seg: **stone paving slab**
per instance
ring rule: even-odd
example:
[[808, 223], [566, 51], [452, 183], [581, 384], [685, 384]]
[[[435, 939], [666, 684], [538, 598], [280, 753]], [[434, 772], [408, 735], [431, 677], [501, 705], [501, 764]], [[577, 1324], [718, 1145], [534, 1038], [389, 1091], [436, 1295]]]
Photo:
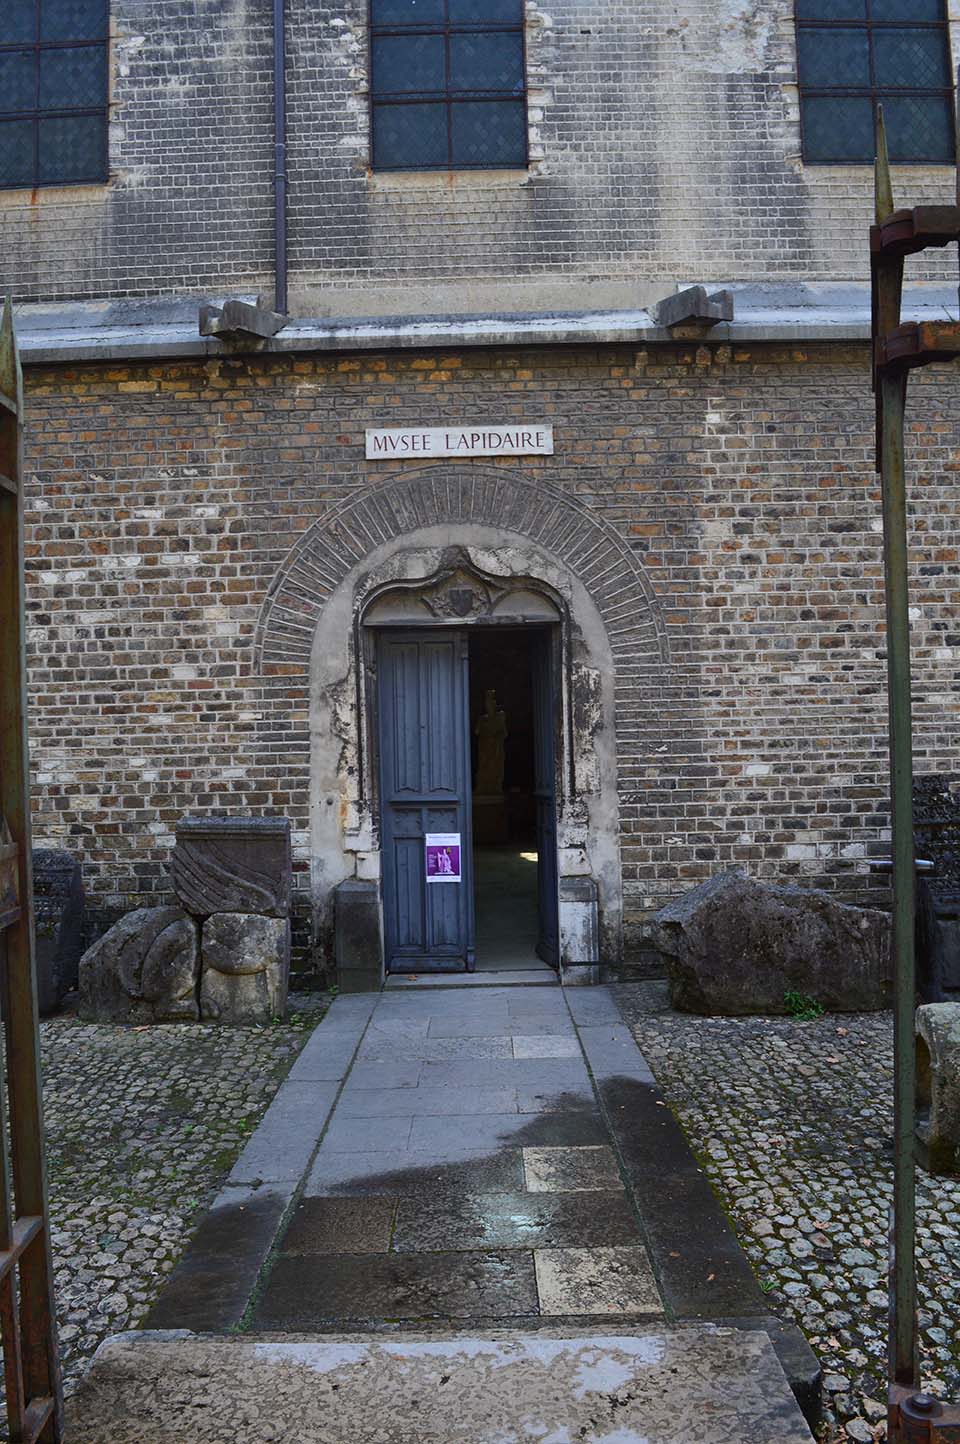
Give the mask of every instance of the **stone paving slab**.
[[494, 1086], [539, 1087], [561, 1091], [567, 1088], [581, 1088], [590, 1084], [589, 1075], [584, 1063], [569, 1059], [526, 1059], [507, 1058], [496, 1060], [472, 1060], [445, 1062], [427, 1062], [423, 1064], [420, 1076], [424, 1083], [453, 1087]]
[[357, 1088], [345, 1091], [338, 1105], [338, 1115], [343, 1118], [414, 1116], [434, 1116], [518, 1113], [520, 1109], [517, 1090], [513, 1088], [487, 1088], [471, 1090], [469, 1095], [442, 1088], [425, 1085], [418, 1088]]
[[643, 1242], [636, 1216], [624, 1190], [616, 1189], [599, 1197], [582, 1193], [519, 1193], [399, 1199], [391, 1247], [399, 1251], [495, 1248], [537, 1248], [637, 1244]]
[[393, 1197], [373, 1196], [364, 1198], [344, 1197], [312, 1198], [301, 1201], [294, 1212], [280, 1246], [284, 1254], [333, 1254], [384, 1253], [390, 1250], [398, 1199]]
[[550, 1248], [536, 1251], [534, 1255], [537, 1290], [542, 1314], [587, 1316], [607, 1314], [636, 1316], [661, 1314], [663, 1306], [646, 1251], [641, 1245], [620, 1247], [582, 1247]]
[[68, 1413], [67, 1444], [262, 1444], [282, 1439], [288, 1444], [485, 1444], [495, 1440], [534, 1444], [575, 1440], [580, 1444], [811, 1444], [812, 1439], [765, 1332], [649, 1328], [640, 1330], [518, 1333], [507, 1331], [441, 1337], [420, 1334], [210, 1338], [196, 1335], [124, 1334], [104, 1344]]
[[469, 981], [465, 982], [463, 973], [439, 974], [429, 975], [429, 982], [424, 976], [393, 974], [387, 977], [385, 988], [391, 991], [414, 990], [418, 992], [425, 990], [491, 989], [508, 986], [523, 987], [559, 987], [559, 982], [556, 975], [549, 975], [542, 969], [518, 970], [496, 972], [478, 971], [471, 975]]
[[314, 1328], [333, 1323], [425, 1321], [429, 1319], [482, 1320], [535, 1316], [539, 1310], [533, 1255], [528, 1250], [462, 1251], [322, 1256], [318, 1255], [280, 1256], [252, 1317], [254, 1329], [285, 1331]]
[[436, 1191], [451, 1191], [486, 1193], [523, 1189], [522, 1151], [518, 1148], [492, 1155], [482, 1148], [461, 1148], [419, 1154], [411, 1150], [337, 1154], [329, 1153], [315, 1163], [304, 1188], [304, 1197], [358, 1194], [405, 1194], [413, 1196]]
[[255, 1189], [246, 1186], [224, 1188], [200, 1223], [189, 1248], [175, 1268], [162, 1293], [144, 1319], [148, 1329], [183, 1327], [186, 1319], [194, 1329], [209, 1331], [226, 1330], [239, 1324], [255, 1288], [262, 1264], [280, 1229], [281, 1220], [293, 1197], [292, 1183]]

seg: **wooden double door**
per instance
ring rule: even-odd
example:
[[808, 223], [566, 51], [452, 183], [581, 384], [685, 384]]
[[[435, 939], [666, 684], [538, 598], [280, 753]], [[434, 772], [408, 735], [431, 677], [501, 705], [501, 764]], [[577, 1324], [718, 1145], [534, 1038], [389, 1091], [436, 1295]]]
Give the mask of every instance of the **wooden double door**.
[[[424, 628], [411, 631], [381, 630], [376, 641], [377, 675], [376, 700], [378, 741], [384, 938], [387, 971], [402, 972], [473, 971], [476, 959], [472, 803], [469, 629]], [[531, 702], [534, 720], [531, 788], [535, 818], [537, 862], [537, 954], [556, 968], [559, 954], [556, 809], [556, 722], [558, 711], [555, 627], [529, 628]], [[504, 647], [514, 634], [504, 629]]]

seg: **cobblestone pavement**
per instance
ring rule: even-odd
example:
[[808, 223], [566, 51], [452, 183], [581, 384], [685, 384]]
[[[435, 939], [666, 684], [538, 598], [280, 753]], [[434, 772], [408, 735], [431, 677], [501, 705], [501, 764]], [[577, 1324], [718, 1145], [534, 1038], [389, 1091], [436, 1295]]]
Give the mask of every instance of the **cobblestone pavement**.
[[[794, 1319], [804, 1330], [824, 1368], [827, 1409], [824, 1440], [864, 1443], [884, 1439], [887, 1216], [892, 1184], [892, 1018], [890, 1014], [829, 1015], [815, 1020], [698, 1018], [670, 1012], [664, 984], [622, 984], [613, 990], [640, 1046], [727, 1208], [775, 1312]], [[960, 1181], [933, 1179], [918, 1171], [918, 1251], [924, 1385], [944, 1397], [960, 1398]]]
[[219, 1028], [194, 1024], [129, 1027], [87, 1024], [68, 1012], [41, 1023], [44, 1098], [52, 1235], [62, 1357], [68, 1390], [104, 1337], [137, 1325], [183, 1248], [200, 1212], [206, 1208], [327, 1004], [326, 995], [294, 995], [289, 1023], [259, 1028]]

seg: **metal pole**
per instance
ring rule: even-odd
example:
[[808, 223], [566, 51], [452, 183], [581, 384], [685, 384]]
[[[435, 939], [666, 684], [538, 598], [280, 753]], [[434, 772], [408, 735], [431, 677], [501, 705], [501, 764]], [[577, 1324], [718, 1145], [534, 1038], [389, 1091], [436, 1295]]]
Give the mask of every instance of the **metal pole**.
[[914, 1117], [915, 1107], [915, 1040], [914, 865], [912, 787], [912, 735], [904, 430], [906, 375], [882, 372], [879, 381], [881, 396], [883, 513], [893, 853], [893, 927], [895, 1063], [894, 1132], [895, 1156], [891, 1277], [890, 1366], [893, 1379], [904, 1386], [919, 1386], [916, 1302]]
[[273, 0], [273, 49], [274, 71], [273, 95], [274, 111], [274, 217], [275, 239], [275, 293], [273, 310], [286, 316], [288, 308], [287, 247], [287, 213], [286, 93], [285, 0]]

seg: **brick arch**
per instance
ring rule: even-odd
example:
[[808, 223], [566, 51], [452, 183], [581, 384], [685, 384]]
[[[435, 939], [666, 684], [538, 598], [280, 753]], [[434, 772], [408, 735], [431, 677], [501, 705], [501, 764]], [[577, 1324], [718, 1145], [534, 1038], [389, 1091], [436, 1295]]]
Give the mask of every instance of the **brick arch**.
[[640, 563], [614, 527], [578, 499], [553, 486], [504, 469], [470, 464], [430, 465], [407, 470], [321, 516], [289, 552], [270, 584], [259, 618], [255, 644], [255, 664], [261, 673], [309, 674], [313, 638], [326, 600], [347, 574], [375, 548], [406, 533], [437, 525], [478, 524], [500, 528], [527, 538], [557, 557], [587, 588], [604, 619], [614, 660], [668, 660], [668, 641], [661, 609]]

